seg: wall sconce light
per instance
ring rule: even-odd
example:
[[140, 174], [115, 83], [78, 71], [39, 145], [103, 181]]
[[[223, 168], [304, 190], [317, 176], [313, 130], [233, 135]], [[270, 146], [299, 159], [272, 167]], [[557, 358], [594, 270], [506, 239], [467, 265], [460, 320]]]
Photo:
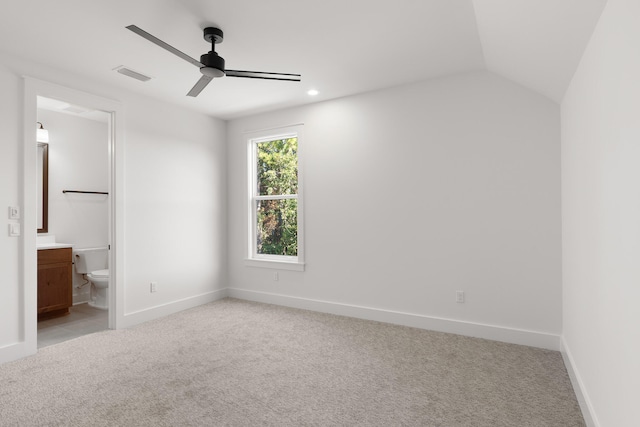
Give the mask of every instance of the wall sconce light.
[[44, 129], [42, 123], [38, 122], [36, 123], [40, 126], [37, 129], [37, 142], [49, 143], [49, 137], [48, 130]]

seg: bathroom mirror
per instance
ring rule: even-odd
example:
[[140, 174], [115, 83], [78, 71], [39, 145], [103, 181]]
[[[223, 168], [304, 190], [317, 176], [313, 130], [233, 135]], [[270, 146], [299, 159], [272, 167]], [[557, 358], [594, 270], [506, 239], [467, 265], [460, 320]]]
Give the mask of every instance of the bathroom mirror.
[[38, 198], [37, 221], [37, 233], [48, 233], [48, 143], [37, 143], [37, 190]]

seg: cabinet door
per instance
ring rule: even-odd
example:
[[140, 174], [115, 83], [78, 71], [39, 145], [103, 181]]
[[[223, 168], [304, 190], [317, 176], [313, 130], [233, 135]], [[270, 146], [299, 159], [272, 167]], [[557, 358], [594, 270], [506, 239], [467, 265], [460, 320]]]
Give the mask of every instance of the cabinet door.
[[58, 263], [54, 264], [49, 264], [38, 266], [38, 313], [42, 313], [55, 310], [66, 309], [72, 305], [71, 270], [70, 264], [66, 263]]

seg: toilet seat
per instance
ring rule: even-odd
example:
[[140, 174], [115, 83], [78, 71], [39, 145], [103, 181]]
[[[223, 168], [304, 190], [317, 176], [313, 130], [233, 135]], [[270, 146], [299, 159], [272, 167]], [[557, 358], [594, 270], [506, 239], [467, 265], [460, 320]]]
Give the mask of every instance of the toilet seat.
[[108, 278], [109, 276], [109, 270], [107, 269], [103, 269], [101, 270], [97, 270], [90, 273], [90, 276], [96, 278]]

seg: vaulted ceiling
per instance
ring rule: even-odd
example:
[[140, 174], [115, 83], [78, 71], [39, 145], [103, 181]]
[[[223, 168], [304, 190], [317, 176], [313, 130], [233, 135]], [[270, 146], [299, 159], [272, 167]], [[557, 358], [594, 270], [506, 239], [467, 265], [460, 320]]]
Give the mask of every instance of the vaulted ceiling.
[[[298, 105], [474, 70], [489, 70], [560, 102], [607, 0], [304, 0], [22, 0], [5, 3], [0, 19], [0, 52], [60, 70], [89, 77], [98, 83], [122, 88], [226, 119], [263, 111]], [[198, 60], [210, 47], [201, 36], [203, 27], [216, 26], [224, 30], [224, 42], [215, 47], [230, 69], [251, 70], [303, 74], [299, 83], [225, 77], [213, 81], [196, 99], [185, 96], [201, 75], [196, 67], [124, 28], [134, 24]], [[113, 69], [123, 65], [154, 78], [144, 83], [116, 73]], [[312, 98], [306, 92], [316, 88], [321, 94]]]

